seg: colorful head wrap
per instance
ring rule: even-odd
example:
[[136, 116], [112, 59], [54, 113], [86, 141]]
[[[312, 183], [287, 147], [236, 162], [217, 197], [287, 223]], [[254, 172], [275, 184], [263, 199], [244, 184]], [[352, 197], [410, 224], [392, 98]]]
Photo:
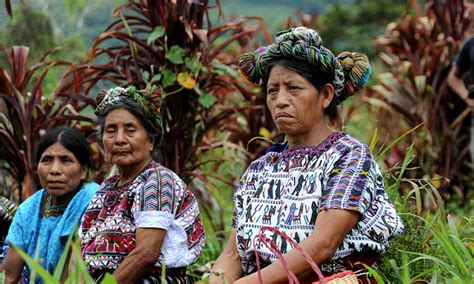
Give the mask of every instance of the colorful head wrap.
[[238, 64], [242, 75], [248, 80], [254, 83], [261, 83], [261, 80], [269, 74], [265, 74], [267, 65], [271, 62], [276, 59], [285, 57], [297, 60], [305, 61], [316, 67], [318, 72], [330, 75], [333, 79], [333, 84], [335, 91], [335, 96], [337, 104], [361, 90], [368, 79], [371, 69], [367, 56], [360, 53], [344, 52], [336, 57], [331, 51], [323, 46], [321, 38], [317, 32], [311, 29], [304, 27], [299, 27], [281, 31], [275, 35], [275, 42], [267, 46], [261, 47], [253, 52], [246, 53], [241, 56]]
[[159, 133], [162, 134], [162, 127], [160, 111], [162, 100], [162, 90], [154, 86], [143, 90], [138, 90], [132, 86], [127, 88], [118, 87], [112, 88], [104, 92], [102, 92], [97, 95], [96, 102], [97, 106], [94, 113], [98, 116], [104, 115], [106, 110], [112, 106], [123, 101], [125, 98], [132, 98], [143, 110], [147, 117], [153, 120], [160, 129]]

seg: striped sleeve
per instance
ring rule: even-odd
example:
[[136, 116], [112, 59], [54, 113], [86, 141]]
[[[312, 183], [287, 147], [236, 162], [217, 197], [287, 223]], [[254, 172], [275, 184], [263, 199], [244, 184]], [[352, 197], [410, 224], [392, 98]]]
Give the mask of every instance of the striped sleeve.
[[375, 162], [372, 158], [370, 151], [365, 145], [358, 144], [348, 148], [327, 172], [328, 177], [323, 189], [320, 210], [339, 209], [354, 211], [364, 214], [374, 196], [376, 188], [376, 172]]
[[176, 186], [174, 177], [169, 170], [161, 168], [157, 168], [150, 171], [143, 182], [143, 186], [140, 186], [138, 194], [135, 200], [138, 211], [133, 214], [138, 228], [159, 228], [167, 230], [174, 219], [177, 210], [177, 206], [175, 206], [176, 192], [175, 193]]

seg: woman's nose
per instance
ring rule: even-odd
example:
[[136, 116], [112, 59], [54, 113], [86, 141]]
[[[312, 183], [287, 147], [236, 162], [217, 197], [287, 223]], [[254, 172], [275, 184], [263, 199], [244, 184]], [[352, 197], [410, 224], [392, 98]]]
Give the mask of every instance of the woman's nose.
[[289, 97], [288, 92], [285, 92], [287, 91], [283, 89], [285, 88], [281, 88], [278, 92], [278, 93], [276, 97], [276, 106], [280, 108], [288, 105], [289, 103]]
[[60, 175], [61, 173], [61, 165], [60, 161], [59, 161], [55, 159], [52, 164], [51, 166], [50, 173], [50, 174], [55, 175]]
[[125, 143], [124, 131], [120, 129], [117, 132], [117, 134], [115, 140], [115, 144], [120, 145], [124, 143]]

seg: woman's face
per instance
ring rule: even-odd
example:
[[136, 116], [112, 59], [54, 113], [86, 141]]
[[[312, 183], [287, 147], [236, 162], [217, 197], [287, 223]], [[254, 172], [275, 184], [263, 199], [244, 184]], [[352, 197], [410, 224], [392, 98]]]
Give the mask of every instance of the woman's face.
[[317, 130], [325, 118], [324, 110], [330, 103], [309, 81], [292, 70], [279, 65], [271, 69], [267, 86], [267, 105], [274, 121], [279, 130], [290, 137], [294, 137], [308, 134], [312, 131]]
[[47, 148], [41, 155], [38, 166], [38, 173], [41, 186], [52, 196], [57, 197], [63, 196], [75, 190], [78, 186], [81, 180], [85, 178], [87, 171], [86, 167], [82, 166], [74, 154], [59, 143], [55, 143]]
[[134, 115], [125, 109], [121, 108], [111, 111], [105, 118], [104, 132], [102, 140], [105, 149], [106, 159], [110, 163], [115, 164], [119, 167], [139, 166], [151, 159], [151, 153], [154, 143], [149, 137], [146, 130], [139, 119]]

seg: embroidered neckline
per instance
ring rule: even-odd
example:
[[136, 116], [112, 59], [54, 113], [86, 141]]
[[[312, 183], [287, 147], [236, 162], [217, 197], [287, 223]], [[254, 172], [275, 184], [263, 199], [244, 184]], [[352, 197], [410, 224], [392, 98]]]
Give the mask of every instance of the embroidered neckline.
[[283, 158], [288, 156], [292, 156], [301, 152], [306, 153], [310, 153], [314, 154], [321, 153], [332, 147], [334, 143], [342, 137], [346, 135], [344, 132], [336, 131], [332, 133], [317, 145], [315, 146], [310, 146], [306, 145], [302, 146], [297, 146], [292, 148], [288, 148], [288, 143], [284, 142], [286, 147], [278, 151], [273, 152], [269, 152], [269, 154], [279, 154]]
[[120, 175], [115, 175], [111, 177], [106, 180], [106, 184], [104, 188], [108, 191], [117, 191], [122, 192], [125, 188], [125, 190], [129, 188], [132, 184], [136, 183], [137, 178], [143, 174], [144, 172], [153, 167], [158, 163], [152, 159], [145, 168], [136, 176], [128, 182], [122, 185], [118, 186], [118, 182], [120, 181], [119, 176]]
[[45, 194], [43, 198], [42, 207], [42, 211], [41, 215], [45, 217], [53, 217], [51, 216], [57, 217], [63, 214], [67, 208], [67, 204], [56, 205], [52, 205], [51, 196], [50, 194]]

